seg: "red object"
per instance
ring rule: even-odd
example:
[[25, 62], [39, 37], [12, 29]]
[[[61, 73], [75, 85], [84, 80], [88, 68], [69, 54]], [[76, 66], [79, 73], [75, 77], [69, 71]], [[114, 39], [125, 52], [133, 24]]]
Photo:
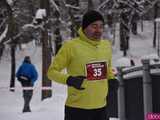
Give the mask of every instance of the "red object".
[[87, 80], [100, 80], [108, 78], [107, 77], [107, 66], [106, 62], [92, 62], [94, 63], [90, 63], [86, 64], [86, 68]]

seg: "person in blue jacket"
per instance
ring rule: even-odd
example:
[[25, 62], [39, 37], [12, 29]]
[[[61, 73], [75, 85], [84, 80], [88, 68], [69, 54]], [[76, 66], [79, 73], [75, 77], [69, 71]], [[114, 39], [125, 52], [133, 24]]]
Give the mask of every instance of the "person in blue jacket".
[[25, 56], [24, 60], [20, 67], [18, 69], [16, 75], [17, 78], [20, 82], [23, 88], [23, 93], [24, 103], [23, 112], [31, 112], [30, 106], [30, 102], [33, 95], [33, 88], [34, 84], [38, 77], [38, 74], [36, 69], [34, 65], [31, 63], [30, 56]]

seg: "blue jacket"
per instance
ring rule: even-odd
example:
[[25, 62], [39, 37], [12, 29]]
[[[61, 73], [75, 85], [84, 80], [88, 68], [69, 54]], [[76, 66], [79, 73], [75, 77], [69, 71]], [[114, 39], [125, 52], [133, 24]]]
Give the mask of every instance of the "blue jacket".
[[34, 65], [29, 63], [23, 62], [21, 66], [19, 68], [16, 74], [17, 79], [19, 77], [21, 76], [19, 75], [23, 75], [28, 77], [32, 82], [34, 85], [34, 83], [37, 79], [38, 78], [38, 74], [36, 69]]

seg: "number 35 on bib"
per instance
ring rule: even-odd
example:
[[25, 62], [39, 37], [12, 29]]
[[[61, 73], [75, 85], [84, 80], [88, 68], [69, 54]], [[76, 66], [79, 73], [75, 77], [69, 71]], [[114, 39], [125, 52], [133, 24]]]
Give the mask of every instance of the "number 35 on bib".
[[102, 80], [107, 78], [107, 63], [105, 62], [94, 62], [86, 64], [86, 72], [87, 80]]

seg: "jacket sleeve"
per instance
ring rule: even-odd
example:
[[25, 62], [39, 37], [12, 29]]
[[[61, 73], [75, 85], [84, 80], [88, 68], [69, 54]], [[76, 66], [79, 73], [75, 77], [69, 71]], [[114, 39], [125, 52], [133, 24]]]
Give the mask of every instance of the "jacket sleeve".
[[71, 52], [71, 49], [68, 43], [67, 42], [63, 44], [63, 45], [55, 57], [55, 58], [52, 59], [52, 61], [51, 65], [50, 65], [48, 70], [47, 75], [50, 80], [53, 80], [59, 83], [66, 84], [66, 81], [69, 76], [67, 73], [62, 73], [62, 70], [68, 66], [70, 62], [71, 54], [70, 56]]
[[20, 75], [21, 70], [21, 66], [20, 66], [17, 71], [16, 74], [17, 79]]

